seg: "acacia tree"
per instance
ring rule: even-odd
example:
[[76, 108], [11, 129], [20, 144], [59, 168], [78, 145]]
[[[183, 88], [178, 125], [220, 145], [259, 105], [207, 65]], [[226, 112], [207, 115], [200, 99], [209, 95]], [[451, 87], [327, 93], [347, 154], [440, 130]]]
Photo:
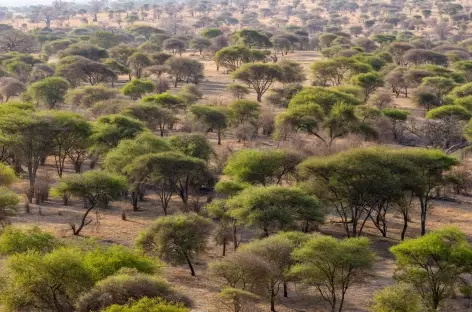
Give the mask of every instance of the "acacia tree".
[[162, 45], [163, 49], [171, 51], [172, 55], [174, 55], [175, 56], [178, 52], [181, 57], [182, 53], [183, 52], [184, 52], [186, 48], [186, 43], [183, 41], [179, 39], [175, 38], [168, 38], [162, 42]]
[[[403, 177], [397, 177], [401, 173], [410, 173], [409, 168], [401, 167], [402, 163], [397, 164], [388, 150], [372, 149], [354, 149], [331, 156], [311, 158], [302, 163], [299, 167], [301, 177], [305, 179], [305, 184], [308, 190], [319, 197], [324, 203], [333, 206], [341, 219], [345, 230], [348, 237], [355, 237], [361, 234], [368, 219], [372, 220], [385, 237], [388, 226], [385, 217], [388, 208], [394, 201], [406, 188], [401, 182]], [[408, 181], [409, 174], [404, 179]]]
[[307, 181], [306, 185], [309, 190], [334, 207], [341, 218], [347, 234], [354, 237], [360, 235], [367, 220], [372, 220], [381, 233], [386, 236], [387, 227], [386, 214], [391, 205], [397, 203], [403, 204], [405, 192], [409, 192], [414, 196], [418, 197], [420, 204], [422, 234], [426, 229], [426, 218], [430, 203], [432, 190], [443, 183], [443, 172], [455, 165], [457, 161], [438, 150], [416, 149], [395, 150], [377, 149], [355, 149], [332, 156], [313, 158], [307, 160], [299, 166], [301, 176]]
[[98, 22], [98, 13], [103, 9], [105, 5], [105, 1], [103, 0], [91, 0], [89, 3], [90, 12], [93, 18], [93, 22]]
[[[29, 252], [17, 252], [8, 258], [5, 264], [5, 281], [2, 285], [1, 301], [12, 310], [24, 309], [40, 311], [78, 311], [75, 306], [76, 300], [99, 281], [118, 272], [121, 268], [125, 268], [149, 274], [156, 272], [156, 267], [152, 260], [136, 253], [123, 246], [114, 246], [107, 248], [91, 248], [85, 251], [75, 246], [68, 247], [56, 246], [53, 250], [42, 249], [37, 251], [33, 249]], [[50, 247], [45, 244], [50, 238], [36, 231], [28, 234], [23, 248], [34, 240], [38, 248], [41, 244], [45, 247]], [[42, 242], [37, 240], [42, 238]]]
[[173, 57], [166, 61], [166, 65], [168, 65], [169, 69], [168, 74], [174, 78], [174, 87], [177, 87], [178, 81], [184, 81], [187, 83], [191, 82], [197, 85], [204, 77], [204, 68], [203, 64], [196, 60], [188, 58], [183, 57], [177, 58], [178, 57]]
[[[226, 256], [226, 244], [231, 241], [233, 242], [233, 249], [235, 252], [239, 245], [237, 220], [230, 215], [230, 209], [225, 200], [213, 200], [212, 202], [205, 206], [208, 211], [209, 215], [219, 221], [216, 236], [217, 243], [221, 244], [223, 248], [223, 256]], [[220, 194], [230, 197], [237, 195], [249, 185], [245, 183], [236, 182], [230, 180], [226, 181], [219, 181], [215, 186], [215, 191]]]
[[134, 138], [145, 129], [144, 124], [138, 120], [119, 114], [113, 114], [111, 115], [106, 115], [99, 118], [94, 124], [94, 130], [91, 139], [93, 143], [92, 150], [93, 152], [104, 153], [117, 146], [121, 140]]
[[125, 177], [101, 171], [87, 171], [85, 173], [65, 178], [61, 182], [54, 190], [55, 194], [74, 196], [86, 200], [87, 203], [85, 211], [78, 226], [74, 223], [70, 224], [72, 231], [74, 235], [79, 235], [83, 228], [93, 220], [87, 220], [89, 213], [101, 202], [107, 202], [120, 196], [122, 191], [126, 189], [126, 182]]
[[72, 152], [83, 145], [83, 143], [88, 140], [92, 133], [92, 128], [90, 123], [86, 121], [83, 117], [77, 114], [65, 112], [55, 112], [53, 116], [56, 127], [60, 130], [51, 139], [53, 142], [54, 147], [52, 153], [54, 157], [56, 169], [59, 177], [62, 178], [65, 165], [65, 161]]
[[249, 49], [245, 47], [241, 46], [232, 46], [223, 48], [216, 52], [214, 59], [218, 70], [220, 66], [227, 68], [228, 71], [233, 71], [237, 69], [245, 63], [258, 61], [262, 61], [266, 58], [266, 54], [262, 51]]
[[78, 299], [76, 304], [78, 312], [104, 311], [111, 306], [125, 304], [130, 301], [136, 301], [146, 297], [150, 298], [157, 297], [161, 300], [171, 301], [179, 304], [183, 306], [187, 306], [191, 305], [192, 301], [184, 295], [170, 286], [166, 281], [159, 277], [138, 272], [131, 270], [126, 270], [126, 272], [116, 274], [99, 281], [91, 290], [84, 294]]
[[174, 192], [178, 194], [184, 204], [183, 211], [188, 212], [188, 202], [191, 191], [209, 183], [211, 176], [204, 161], [200, 159], [182, 154], [177, 152], [163, 152], [144, 155], [136, 158], [124, 169], [134, 182], [147, 182], [155, 184], [159, 183], [162, 188], [162, 204], [167, 208], [168, 201], [164, 200]]
[[27, 167], [29, 184], [29, 190], [27, 194], [28, 200], [32, 202], [35, 186], [36, 177], [38, 168], [42, 159], [51, 152], [54, 146], [54, 137], [59, 129], [55, 126], [54, 118], [46, 113], [38, 113], [25, 109], [10, 107], [4, 107], [5, 111], [0, 114], [0, 130], [2, 134], [0, 137], [2, 144], [10, 149], [20, 163]]
[[310, 235], [298, 232], [284, 232], [263, 239], [251, 242], [238, 249], [238, 253], [246, 253], [260, 258], [265, 264], [267, 268], [266, 273], [262, 280], [255, 282], [263, 288], [260, 290], [253, 290], [257, 293], [261, 293], [267, 297], [270, 301], [271, 311], [275, 311], [275, 302], [278, 294], [283, 287], [283, 296], [288, 298], [288, 289], [287, 285], [289, 281], [293, 280], [290, 274], [290, 270], [294, 263], [292, 255], [293, 251], [309, 240]]
[[383, 86], [384, 82], [380, 75], [376, 73], [366, 73], [364, 74], [359, 74], [355, 76], [351, 79], [355, 86], [356, 85], [363, 88], [364, 90], [364, 103], [368, 103], [367, 102], [371, 94], [378, 88]]
[[302, 156], [295, 152], [280, 150], [257, 150], [245, 149], [233, 154], [229, 159], [224, 169], [224, 174], [229, 175], [237, 181], [253, 184], [259, 184], [266, 186], [273, 184], [279, 185], [288, 180], [296, 172], [296, 167], [302, 160]]
[[100, 101], [104, 101], [113, 99], [117, 97], [119, 93], [117, 89], [107, 87], [106, 85], [90, 85], [73, 89], [69, 89], [65, 97], [65, 102], [73, 106], [86, 108], [90, 108], [95, 104]]
[[147, 96], [142, 99], [142, 102], [145, 103], [156, 106], [158, 106], [176, 113], [179, 109], [185, 109], [186, 105], [184, 103], [183, 99], [180, 97], [167, 92], [164, 92], [164, 93], [152, 95]]
[[259, 63], [253, 63], [249, 64], [245, 64], [233, 73], [233, 77], [242, 81], [246, 83], [256, 91], [257, 97], [257, 101], [261, 103], [263, 94], [269, 89], [271, 85], [282, 77], [282, 72], [281, 68], [277, 65], [273, 64]]
[[[142, 132], [133, 139], [121, 140], [117, 146], [106, 154], [104, 161], [104, 166], [108, 171], [127, 176], [131, 193], [131, 200], [134, 211], [138, 210], [138, 202], [139, 196], [143, 191], [143, 180], [136, 179], [130, 175], [130, 171], [126, 167], [131, 164], [134, 159], [147, 154], [163, 152], [170, 150], [169, 144], [163, 140], [149, 132]], [[167, 206], [165, 206], [163, 211], [166, 211]], [[172, 191], [169, 198], [172, 194]]]
[[4, 102], [2, 101], [8, 102], [10, 98], [14, 96], [18, 96], [25, 91], [26, 87], [23, 83], [16, 79], [11, 77], [8, 77], [4, 78], [0, 78], [0, 102]]
[[206, 250], [207, 244], [207, 240], [211, 233], [211, 221], [195, 214], [187, 214], [185, 215], [179, 215], [160, 217], [146, 230], [140, 234], [137, 241], [137, 245], [145, 251], [157, 254], [160, 258], [173, 264], [180, 264], [187, 263], [190, 269], [192, 277], [196, 275], [193, 262], [198, 255]]
[[400, 244], [393, 247], [389, 250], [395, 255], [397, 268], [395, 274], [395, 278], [408, 284], [412, 285], [421, 297], [426, 306], [433, 311], [437, 310], [441, 303], [446, 299], [454, 295], [454, 287], [463, 280], [463, 275], [469, 272], [472, 264], [472, 248], [466, 238], [465, 234], [453, 228], [449, 228], [429, 233], [422, 237], [405, 241]]
[[53, 109], [60, 103], [64, 101], [65, 95], [70, 85], [65, 79], [58, 77], [49, 77], [42, 80], [36, 82], [30, 85], [28, 92], [34, 100], [47, 106], [48, 108]]
[[324, 220], [324, 215], [320, 204], [316, 198], [295, 187], [289, 188], [278, 186], [272, 186], [268, 187], [253, 187], [245, 189], [239, 194], [228, 200], [227, 204], [230, 210], [230, 215], [235, 218], [238, 222], [247, 226], [254, 225], [260, 229], [266, 237], [278, 230], [290, 229], [298, 225], [304, 230], [308, 230], [313, 223], [322, 223]]
[[39, 44], [37, 40], [31, 35], [22, 31], [14, 29], [6, 29], [1, 31], [0, 32], [0, 51], [6, 53], [10, 52], [31, 53], [37, 52], [39, 49]]
[[1, 299], [3, 303], [9, 306], [12, 310], [26, 308], [47, 311], [70, 311], [74, 309], [74, 303], [72, 299], [78, 296], [89, 288], [93, 286], [94, 282], [85, 264], [76, 250], [62, 248], [45, 254], [43, 257], [40, 252], [19, 253], [9, 258], [6, 264], [8, 277], [2, 287], [2, 292]]
[[419, 87], [420, 89], [429, 90], [434, 94], [439, 101], [439, 105], [442, 105], [444, 101], [444, 96], [448, 93], [454, 88], [455, 84], [454, 80], [450, 78], [440, 77], [426, 77], [422, 79], [422, 82]]
[[239, 41], [239, 43], [246, 47], [250, 48], [255, 47], [264, 47], [264, 48], [273, 46], [268, 36], [262, 33], [255, 30], [249, 29], [244, 29], [239, 31], [234, 35], [235, 39]]
[[215, 155], [215, 153], [210, 143], [206, 137], [200, 134], [185, 134], [173, 136], [169, 138], [169, 142], [173, 147], [175, 151], [182, 153], [187, 156], [192, 157], [203, 160], [206, 164], [210, 159], [211, 157]]
[[305, 284], [313, 287], [319, 292], [323, 299], [329, 303], [331, 312], [341, 312], [343, 309], [345, 296], [349, 288], [355, 284], [361, 282], [362, 278], [371, 268], [375, 259], [375, 255], [370, 249], [370, 241], [366, 238], [349, 238], [342, 240], [337, 240], [336, 238], [320, 235], [312, 238], [298, 248], [293, 252], [293, 256], [297, 264], [292, 268], [291, 273], [298, 278]]
[[256, 283], [261, 285], [263, 287], [258, 291], [269, 298], [271, 311], [275, 311], [275, 304], [277, 296], [286, 279], [286, 275], [292, 263], [291, 258], [291, 254], [294, 249], [294, 245], [288, 238], [283, 235], [277, 235], [252, 242], [241, 247], [238, 251], [240, 253], [248, 253], [257, 257], [260, 257], [267, 266], [266, 274], [264, 274], [264, 278]]
[[125, 85], [123, 87], [121, 90], [122, 94], [128, 96], [133, 100], [136, 100], [142, 97], [147, 93], [151, 93], [155, 87], [152, 81], [148, 80], [138, 79], [133, 79]]
[[392, 88], [392, 92], [396, 94], [396, 97], [400, 97], [398, 96], [403, 93], [407, 98], [408, 96], [408, 90], [411, 86], [411, 85], [410, 81], [406, 78], [407, 72], [406, 68], [398, 67], [387, 74], [385, 78], [385, 82]]
[[128, 57], [127, 62], [127, 63], [131, 70], [134, 76], [138, 79], [142, 77], [142, 74], [144, 69], [152, 64], [151, 60], [147, 54], [139, 52], [135, 52]]
[[376, 292], [373, 301], [373, 303], [370, 308], [372, 312], [387, 312], [402, 311], [406, 312], [423, 311], [424, 307], [421, 302], [421, 298], [415, 293], [413, 288], [409, 285], [402, 283], [388, 286]]
[[259, 118], [261, 108], [261, 105], [257, 102], [249, 100], [242, 99], [238, 100], [232, 102], [231, 106], [229, 107], [229, 111], [232, 122], [236, 124], [236, 125], [240, 125], [246, 123], [255, 123]]
[[124, 114], [141, 121], [145, 123], [147, 127], [154, 131], [159, 131], [161, 137], [163, 137], [166, 130], [169, 126], [173, 125], [176, 119], [175, 115], [171, 110], [148, 103], [144, 102], [145, 103], [138, 103], [124, 110], [123, 113]]
[[211, 47], [211, 42], [209, 39], [203, 38], [199, 38], [197, 37], [190, 41], [190, 47], [199, 51], [200, 56], [204, 50], [210, 47]]
[[[371, 119], [358, 113], [354, 107], [361, 102], [351, 94], [331, 89], [320, 87], [310, 87], [304, 89], [296, 94], [290, 101], [287, 111], [278, 114], [276, 118], [277, 137], [285, 139], [288, 131], [304, 131], [315, 136], [325, 144], [331, 145], [334, 140], [349, 133], [358, 133], [368, 137], [375, 136], [375, 130], [370, 123]], [[323, 128], [329, 136], [329, 141], [324, 137], [321, 131]]]
[[240, 100], [250, 93], [249, 89], [245, 86], [237, 84], [231, 84], [226, 87], [227, 92], [228, 91], [231, 92], [232, 95], [235, 100]]
[[206, 132], [216, 131], [218, 140], [217, 144], [221, 146], [221, 137], [223, 132], [228, 126], [228, 117], [229, 113], [227, 109], [212, 106], [196, 105], [192, 105], [190, 110], [197, 120], [202, 123], [207, 127]]
[[411, 163], [416, 170], [415, 175], [417, 180], [412, 188], [413, 192], [420, 202], [421, 234], [425, 236], [426, 230], [426, 220], [431, 205], [432, 193], [434, 189], [444, 183], [444, 173], [459, 163], [457, 159], [453, 158], [438, 150], [420, 149], [407, 149], [405, 150], [397, 151], [398, 155]]

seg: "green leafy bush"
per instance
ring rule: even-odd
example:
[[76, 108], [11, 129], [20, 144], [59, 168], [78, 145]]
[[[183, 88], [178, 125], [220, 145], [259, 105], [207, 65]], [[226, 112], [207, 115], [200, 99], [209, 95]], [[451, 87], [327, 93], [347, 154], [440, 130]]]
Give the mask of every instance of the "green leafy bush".
[[8, 255], [30, 251], [35, 251], [40, 253], [44, 252], [48, 252], [54, 249], [60, 245], [60, 242], [52, 235], [43, 231], [37, 227], [34, 227], [24, 230], [9, 226], [4, 229], [0, 236], [0, 254], [4, 255]]

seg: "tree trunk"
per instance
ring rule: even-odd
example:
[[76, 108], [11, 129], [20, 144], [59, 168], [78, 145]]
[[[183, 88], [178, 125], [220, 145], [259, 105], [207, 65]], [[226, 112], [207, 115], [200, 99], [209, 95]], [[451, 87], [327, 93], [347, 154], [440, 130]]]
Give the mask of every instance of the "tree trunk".
[[81, 231], [84, 227], [86, 224], [86, 219], [89, 213], [94, 207], [94, 206], [92, 203], [89, 208], [86, 211], [81, 220], [81, 221], [80, 225], [78, 229], [75, 229], [75, 224], [72, 229], [73, 229], [73, 234], [75, 235], [79, 235]]
[[63, 197], [63, 204], [64, 206], [68, 206], [69, 200], [69, 196], [66, 194], [64, 194]]
[[139, 210], [138, 203], [138, 192], [134, 191], [131, 194], [131, 201], [133, 209], [133, 211], [137, 211]]
[[276, 295], [273, 288], [271, 289], [271, 293], [270, 304], [271, 312], [276, 312], [275, 307], [275, 297]]
[[186, 259], [191, 272], [191, 276], [195, 276], [195, 271], [190, 259], [186, 253], [185, 257]]
[[424, 236], [426, 232], [426, 226], [427, 208], [427, 204], [426, 200], [421, 197], [419, 198], [420, 202], [421, 210], [420, 214], [421, 219], [420, 224], [421, 222], [421, 235]]
[[403, 216], [404, 222], [401, 234], [401, 240], [402, 242], [405, 238], [405, 235], [407, 230], [408, 224], [408, 213], [403, 213]]
[[288, 296], [288, 291], [287, 282], [284, 282], [283, 285], [283, 289], [284, 297], [287, 298]]
[[236, 224], [233, 224], [232, 232], [233, 240], [233, 250], [236, 251], [238, 247], [237, 233], [237, 229]]

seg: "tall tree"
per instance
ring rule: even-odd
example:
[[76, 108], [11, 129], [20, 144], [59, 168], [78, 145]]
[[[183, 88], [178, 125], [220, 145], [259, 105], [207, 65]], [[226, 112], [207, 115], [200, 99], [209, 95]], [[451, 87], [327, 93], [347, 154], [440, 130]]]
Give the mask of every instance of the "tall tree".
[[153, 183], [158, 183], [165, 188], [164, 192], [176, 192], [184, 204], [183, 211], [185, 212], [189, 210], [188, 203], [192, 191], [198, 190], [201, 186], [211, 184], [213, 179], [204, 161], [200, 159], [175, 152], [165, 152], [161, 153], [148, 154], [134, 159], [125, 169], [132, 181], [141, 182], [151, 181]]
[[195, 214], [187, 214], [185, 215], [180, 215], [160, 217], [146, 230], [140, 234], [137, 241], [137, 245], [148, 252], [154, 252], [161, 258], [174, 264], [180, 264], [187, 263], [190, 269], [192, 277], [196, 275], [193, 262], [197, 256], [205, 251], [207, 247], [207, 240], [211, 232], [211, 221]]
[[269, 89], [274, 82], [281, 79], [283, 74], [282, 70], [279, 66], [274, 64], [258, 63], [253, 63], [249, 64], [245, 64], [233, 73], [233, 77], [242, 81], [246, 83], [254, 89], [257, 95], [257, 101], [261, 103], [263, 94]]
[[408, 284], [412, 285], [421, 297], [426, 306], [433, 311], [437, 310], [441, 303], [446, 299], [453, 296], [454, 288], [462, 279], [464, 274], [468, 273], [472, 264], [472, 248], [466, 238], [465, 234], [453, 228], [448, 228], [429, 233], [422, 237], [405, 241], [398, 245], [391, 248], [390, 250], [394, 255], [396, 259], [397, 269], [395, 273], [395, 278]]
[[252, 150], [248, 149], [237, 152], [230, 157], [224, 169], [224, 173], [232, 177], [238, 181], [254, 184], [259, 184], [266, 186], [273, 184], [279, 185], [286, 181], [295, 173], [296, 167], [302, 160], [302, 155], [293, 152], [282, 150]]
[[54, 191], [54, 192], [63, 196], [68, 195], [80, 198], [86, 201], [87, 206], [85, 211], [78, 226], [74, 223], [70, 224], [74, 235], [79, 235], [83, 228], [91, 222], [91, 220], [87, 220], [89, 213], [101, 202], [105, 202], [119, 197], [122, 191], [126, 189], [126, 182], [125, 177], [104, 172], [105, 171], [88, 171], [85, 173], [70, 177], [64, 178]]
[[67, 91], [70, 85], [65, 79], [58, 77], [49, 77], [42, 80], [38, 81], [34, 83], [28, 88], [28, 92], [34, 100], [46, 106], [51, 109], [56, 108], [58, 104], [63, 102]]
[[320, 294], [325, 301], [329, 303], [331, 312], [341, 312], [344, 306], [345, 296], [349, 288], [355, 284], [360, 282], [365, 274], [370, 270], [375, 259], [375, 255], [370, 249], [370, 241], [366, 238], [349, 238], [342, 240], [338, 240], [335, 238], [321, 235], [314, 237], [298, 248], [294, 250], [293, 256], [297, 263], [292, 269], [292, 274], [298, 277], [304, 284], [314, 287]]
[[82, 146], [88, 140], [92, 133], [92, 127], [90, 123], [86, 121], [83, 117], [77, 114], [64, 112], [55, 112], [53, 115], [55, 125], [58, 130], [56, 135], [51, 138], [54, 146], [52, 153], [54, 157], [56, 169], [59, 177], [62, 178], [65, 166], [65, 162], [69, 155]]
[[203, 123], [207, 128], [205, 133], [216, 131], [218, 140], [218, 145], [221, 145], [221, 137], [223, 132], [228, 126], [228, 119], [229, 111], [223, 108], [215, 107], [211, 106], [197, 105], [192, 105], [190, 110], [199, 122]]
[[32, 202], [35, 186], [37, 171], [42, 159], [52, 152], [54, 145], [54, 137], [60, 129], [56, 127], [53, 116], [51, 116], [46, 110], [43, 114], [15, 108], [3, 108], [6, 110], [0, 113], [0, 140], [2, 144], [9, 147], [21, 164], [27, 166], [29, 185], [29, 190], [27, 196], [30, 202]]
[[159, 131], [161, 137], [163, 137], [166, 130], [168, 128], [175, 123], [176, 117], [172, 111], [168, 109], [164, 108], [149, 103], [143, 102], [145, 103], [139, 103], [127, 108], [122, 113], [131, 117], [141, 121], [145, 123], [147, 127], [154, 131]]
[[229, 199], [227, 203], [229, 207], [231, 216], [238, 220], [238, 222], [247, 226], [256, 226], [262, 233], [266, 237], [275, 232], [281, 230], [294, 228], [298, 226], [302, 229], [310, 229], [310, 225], [323, 222], [324, 216], [320, 204], [316, 198], [295, 187], [289, 188], [278, 186], [272, 186], [268, 187], [253, 187], [245, 189], [239, 194]]
[[[153, 134], [149, 132], [144, 132], [131, 139], [121, 140], [117, 147], [108, 152], [104, 160], [104, 167], [109, 171], [126, 176], [128, 180], [131, 193], [131, 200], [134, 211], [138, 210], [138, 202], [139, 196], [144, 190], [142, 189], [145, 176], [141, 179], [131, 178], [129, 170], [125, 170], [127, 166], [131, 164], [134, 159], [147, 154], [163, 152], [171, 149], [168, 143]], [[172, 189], [169, 196], [169, 198], [172, 194]], [[165, 206], [163, 210], [166, 210], [167, 206]]]

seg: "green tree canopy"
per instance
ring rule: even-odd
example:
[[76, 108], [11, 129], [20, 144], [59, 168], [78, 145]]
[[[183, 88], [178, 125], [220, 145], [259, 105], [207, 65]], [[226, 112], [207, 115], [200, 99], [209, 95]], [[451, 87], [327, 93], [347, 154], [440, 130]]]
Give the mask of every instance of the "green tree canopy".
[[192, 276], [195, 276], [195, 271], [192, 263], [198, 255], [206, 250], [207, 244], [207, 240], [211, 232], [211, 221], [195, 214], [167, 216], [158, 218], [148, 229], [141, 233], [137, 241], [138, 246], [149, 252], [154, 252], [161, 258], [174, 264], [182, 264], [187, 263], [190, 269]]
[[355, 284], [360, 282], [367, 272], [369, 272], [375, 260], [375, 255], [370, 249], [370, 241], [366, 238], [350, 238], [339, 240], [333, 237], [319, 235], [312, 238], [295, 250], [293, 254], [294, 260], [298, 263], [292, 268], [291, 273], [298, 278], [305, 284], [313, 287], [319, 292], [323, 299], [329, 303], [332, 312], [338, 311], [341, 312], [343, 308], [345, 296], [349, 288]]
[[233, 73], [233, 77], [240, 80], [244, 82], [254, 89], [257, 95], [257, 101], [261, 103], [263, 94], [270, 88], [272, 84], [282, 78], [282, 70], [279, 66], [275, 64], [259, 63], [250, 63], [242, 66]]
[[91, 138], [94, 143], [94, 150], [99, 153], [105, 153], [118, 145], [121, 140], [135, 138], [140, 133], [144, 131], [144, 124], [138, 120], [124, 115], [116, 114], [106, 115], [99, 118], [94, 124], [93, 132]]
[[230, 157], [224, 169], [224, 173], [234, 178], [238, 181], [254, 184], [260, 184], [266, 186], [272, 184], [278, 185], [291, 176], [295, 171], [296, 167], [302, 160], [302, 156], [296, 153], [283, 150], [257, 150], [245, 149], [234, 154]]
[[70, 224], [74, 235], [79, 235], [83, 228], [91, 222], [87, 220], [88, 213], [93, 209], [101, 202], [116, 198], [121, 195], [121, 192], [126, 189], [126, 180], [124, 177], [102, 171], [87, 171], [85, 173], [65, 178], [61, 182], [54, 190], [55, 193], [61, 195], [70, 195], [87, 201], [87, 207], [82, 217], [78, 227], [74, 224]]
[[135, 100], [139, 98], [140, 98], [147, 93], [151, 93], [154, 89], [154, 85], [152, 81], [148, 80], [133, 79], [124, 86], [121, 90], [122, 94], [126, 96], [130, 96], [131, 99]]
[[70, 85], [65, 79], [58, 77], [49, 77], [33, 83], [28, 89], [27, 93], [28, 92], [34, 100], [52, 109], [57, 107], [58, 104], [63, 102], [67, 91]]
[[191, 112], [199, 122], [203, 123], [208, 129], [205, 130], [208, 132], [213, 131], [217, 132], [218, 141], [218, 145], [221, 145], [221, 137], [224, 130], [228, 127], [229, 111], [224, 108], [214, 106], [198, 105], [192, 105], [190, 109]]
[[465, 234], [454, 228], [441, 229], [427, 234], [422, 237], [405, 241], [400, 244], [393, 247], [390, 250], [395, 256], [397, 267], [395, 278], [408, 284], [412, 285], [421, 297], [426, 306], [432, 310], [436, 310], [445, 299], [453, 296], [453, 287], [461, 278], [464, 273], [469, 272], [472, 261], [472, 249], [466, 238]]
[[267, 236], [279, 230], [294, 228], [298, 226], [302, 229], [308, 231], [313, 223], [322, 223], [324, 219], [324, 213], [318, 200], [299, 189], [295, 187], [270, 186], [268, 187], [253, 187], [245, 189], [239, 194], [231, 198], [226, 202], [230, 210], [230, 215], [235, 218], [238, 222], [247, 226], [254, 226], [263, 232], [263, 236]]

